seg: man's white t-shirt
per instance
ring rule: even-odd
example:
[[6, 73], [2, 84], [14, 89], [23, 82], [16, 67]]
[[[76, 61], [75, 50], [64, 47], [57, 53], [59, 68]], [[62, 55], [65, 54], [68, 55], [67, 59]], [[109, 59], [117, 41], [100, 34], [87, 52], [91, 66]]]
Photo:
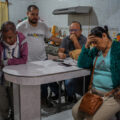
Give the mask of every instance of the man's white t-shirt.
[[48, 57], [46, 57], [45, 44], [44, 39], [46, 38], [50, 38], [52, 35], [49, 30], [46, 24], [42, 22], [39, 21], [37, 26], [35, 27], [34, 27], [29, 24], [28, 20], [24, 20], [24, 21], [20, 23], [17, 25], [17, 29], [18, 31], [23, 33], [25, 36], [28, 43], [28, 61], [31, 61], [44, 60]]

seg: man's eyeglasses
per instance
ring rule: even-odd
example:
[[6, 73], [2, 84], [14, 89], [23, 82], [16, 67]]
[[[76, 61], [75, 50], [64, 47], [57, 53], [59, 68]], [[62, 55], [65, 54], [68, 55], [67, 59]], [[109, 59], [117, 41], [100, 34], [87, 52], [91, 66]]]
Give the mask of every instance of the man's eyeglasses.
[[80, 29], [70, 29], [69, 32], [76, 32], [80, 31]]

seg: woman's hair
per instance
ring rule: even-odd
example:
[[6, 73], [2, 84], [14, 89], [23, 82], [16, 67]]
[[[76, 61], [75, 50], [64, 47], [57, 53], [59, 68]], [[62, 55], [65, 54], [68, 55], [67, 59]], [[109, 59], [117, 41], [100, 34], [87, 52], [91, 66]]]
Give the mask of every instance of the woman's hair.
[[111, 36], [110, 38], [108, 31], [108, 27], [106, 26], [104, 26], [104, 28], [99, 26], [97, 27], [96, 27], [92, 29], [90, 35], [94, 35], [94, 36], [102, 38], [102, 35], [104, 32], [111, 41]]
[[1, 33], [6, 32], [8, 32], [10, 30], [14, 32], [16, 32], [16, 27], [14, 23], [10, 21], [6, 21], [8, 22], [3, 23], [1, 27]]

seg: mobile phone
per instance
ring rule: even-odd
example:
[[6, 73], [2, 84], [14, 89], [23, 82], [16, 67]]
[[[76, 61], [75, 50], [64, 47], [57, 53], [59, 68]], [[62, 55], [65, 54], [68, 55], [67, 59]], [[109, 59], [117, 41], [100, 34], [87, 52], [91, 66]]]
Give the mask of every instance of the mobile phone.
[[60, 59], [53, 59], [53, 61], [58, 62], [64, 62], [64, 60]]
[[62, 65], [68, 67], [73, 66], [71, 65], [63, 62], [58, 65]]

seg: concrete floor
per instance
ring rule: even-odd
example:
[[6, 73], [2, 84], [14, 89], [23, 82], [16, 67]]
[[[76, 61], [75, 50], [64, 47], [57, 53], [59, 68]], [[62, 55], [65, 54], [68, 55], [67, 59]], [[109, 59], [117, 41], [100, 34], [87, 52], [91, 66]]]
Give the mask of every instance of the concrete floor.
[[[43, 118], [41, 119], [44, 120], [74, 120], [72, 116], [72, 110], [70, 109], [71, 110], [67, 110], [53, 115]], [[117, 120], [115, 116], [114, 117], [109, 120]], [[85, 118], [85, 120], [86, 120], [86, 119]]]
[[71, 110], [67, 110], [53, 115], [47, 116], [49, 117], [42, 118], [42, 120], [73, 120], [72, 114], [72, 110], [70, 109]]

